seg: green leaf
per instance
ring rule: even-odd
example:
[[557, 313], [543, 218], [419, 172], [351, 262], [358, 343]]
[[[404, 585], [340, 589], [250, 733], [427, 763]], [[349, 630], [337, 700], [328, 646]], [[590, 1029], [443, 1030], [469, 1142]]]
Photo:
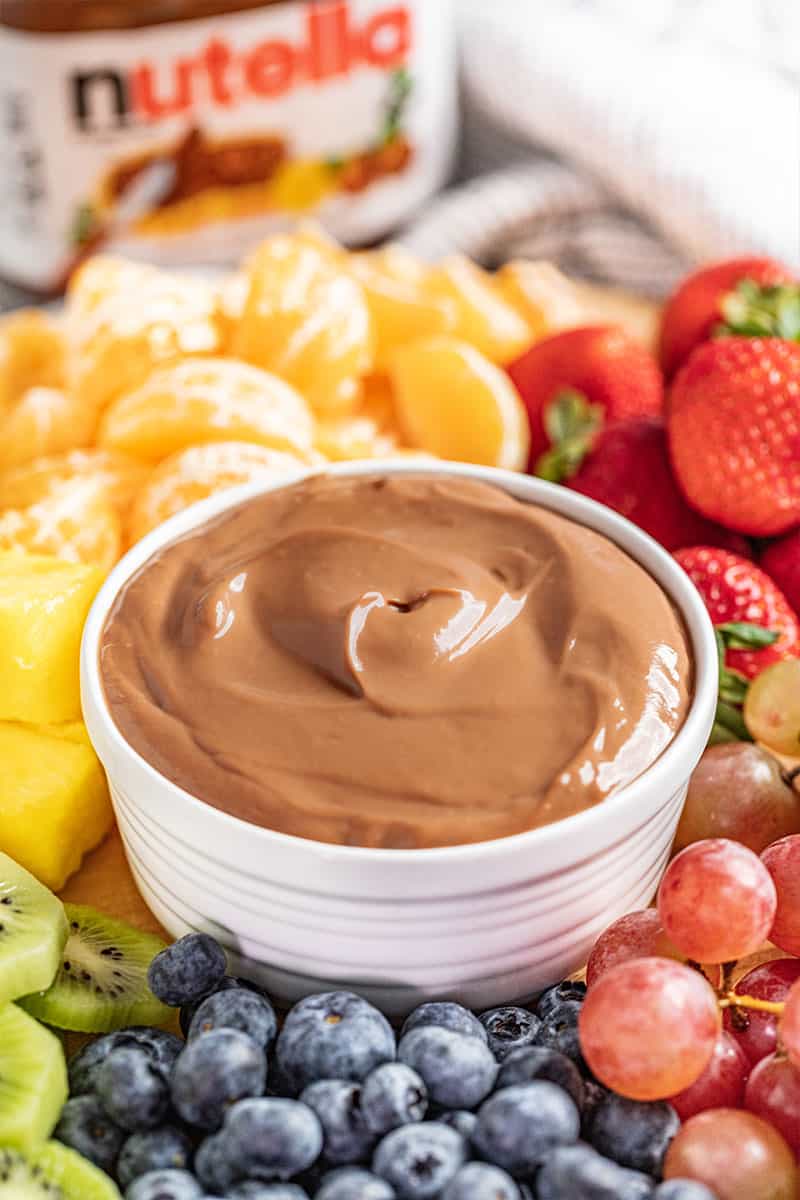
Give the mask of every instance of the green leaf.
[[535, 475], [552, 482], [562, 482], [576, 473], [593, 444], [603, 422], [603, 410], [601, 406], [590, 404], [583, 394], [575, 390], [565, 389], [557, 394], [544, 410], [543, 421], [545, 431], [552, 445], [550, 449], [540, 456], [535, 465]]
[[714, 331], [716, 337], [735, 335], [745, 336], [778, 337], [793, 341], [800, 341], [800, 285], [788, 284], [761, 286], [746, 278], [740, 281], [736, 288], [723, 299], [721, 306], [723, 320]]
[[733, 671], [726, 670], [720, 675], [719, 692], [720, 698], [731, 704], [739, 706], [743, 705], [748, 690], [749, 682], [746, 678]]
[[745, 723], [742, 714], [735, 706], [731, 705], [720, 699], [717, 704], [716, 715], [716, 722], [731, 735], [730, 740], [753, 741]]
[[722, 636], [726, 648], [738, 650], [759, 649], [767, 647], [775, 643], [780, 636], [779, 632], [765, 627], [745, 622], [729, 622], [721, 624], [716, 627], [717, 633]]
[[736, 734], [717, 721], [715, 721], [708, 741], [709, 746], [729, 743], [741, 740]]

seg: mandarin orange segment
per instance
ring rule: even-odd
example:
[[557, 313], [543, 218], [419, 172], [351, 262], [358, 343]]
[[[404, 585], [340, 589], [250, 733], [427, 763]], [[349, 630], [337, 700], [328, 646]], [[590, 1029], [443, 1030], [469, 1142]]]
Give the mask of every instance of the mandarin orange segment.
[[98, 432], [98, 444], [155, 463], [188, 446], [202, 443], [234, 440], [249, 441], [304, 456], [312, 449], [313, 419], [304, 398], [281, 378], [234, 359], [212, 358], [189, 358], [154, 372], [142, 386], [116, 400], [104, 414]]
[[50, 555], [67, 561], [91, 563], [108, 572], [120, 555], [122, 542], [120, 519], [103, 495], [95, 480], [73, 479], [55, 488], [42, 499], [24, 508], [9, 508], [0, 513], [0, 550], [20, 550], [31, 554]]
[[357, 281], [342, 271], [335, 259], [308, 240], [279, 234], [260, 245], [248, 267], [250, 286], [244, 311], [232, 341], [233, 354], [276, 374], [298, 388], [318, 414], [350, 410], [358, 403], [358, 378], [369, 370], [373, 358], [371, 319], [364, 293]]
[[150, 468], [134, 458], [112, 451], [94, 448], [89, 448], [38, 458], [26, 464], [0, 472], [0, 511], [7, 508], [25, 508], [43, 499], [73, 479], [87, 479], [95, 482], [105, 499], [121, 516], [125, 514], [150, 473]]
[[30, 387], [59, 388], [63, 386], [66, 376], [66, 345], [61, 328], [45, 314], [33, 308], [19, 311], [0, 321], [0, 414], [10, 408]]
[[390, 456], [397, 452], [401, 439], [390, 382], [384, 375], [370, 375], [362, 381], [358, 408], [353, 413], [319, 420], [316, 427], [315, 446], [326, 458], [336, 461]]
[[471, 261], [461, 256], [453, 256], [432, 269], [427, 277], [426, 288], [432, 296], [447, 299], [456, 306], [456, 321], [452, 331], [453, 335], [472, 345], [493, 362], [506, 365], [528, 347], [533, 339], [532, 331], [524, 318], [505, 298], [491, 276]]
[[529, 442], [528, 420], [522, 400], [505, 372], [491, 362], [473, 346], [452, 337], [440, 337], [414, 343], [395, 352], [390, 375], [394, 389], [400, 423], [410, 444], [441, 457], [516, 470], [523, 469], [527, 461]]
[[221, 332], [217, 320], [217, 289], [210, 283], [195, 276], [172, 274], [146, 265], [100, 256], [89, 260], [74, 277], [67, 296], [67, 328], [70, 340], [70, 379], [73, 391], [89, 409], [100, 410], [116, 396], [139, 386], [156, 366], [188, 355], [213, 354], [220, 349]]
[[506, 264], [496, 273], [495, 280], [498, 288], [508, 303], [514, 307], [528, 323], [534, 341], [556, 331], [579, 325], [584, 322], [584, 311], [575, 286], [551, 263], [545, 261], [517, 260]]
[[394, 349], [415, 339], [447, 332], [455, 328], [458, 318], [458, 308], [454, 300], [425, 291], [425, 274], [421, 269], [415, 279], [409, 271], [404, 271], [402, 251], [367, 252], [350, 256], [349, 269], [362, 286], [370, 312], [375, 346], [374, 365], [376, 370], [385, 370]]
[[37, 386], [27, 390], [0, 419], [0, 468], [23, 464], [41, 455], [57, 453], [77, 447], [84, 447], [91, 442], [97, 422], [96, 414], [85, 406], [80, 399], [60, 389]]
[[156, 467], [132, 506], [127, 526], [127, 541], [131, 544], [176, 513], [196, 502], [227, 488], [256, 481], [267, 483], [292, 476], [307, 469], [307, 464], [299, 457], [260, 445], [232, 441], [193, 446], [170, 457]]

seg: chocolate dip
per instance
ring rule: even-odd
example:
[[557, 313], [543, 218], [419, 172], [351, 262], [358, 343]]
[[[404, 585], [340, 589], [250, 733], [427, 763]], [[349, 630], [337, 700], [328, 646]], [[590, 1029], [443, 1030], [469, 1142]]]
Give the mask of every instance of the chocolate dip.
[[160, 772], [207, 803], [254, 824], [323, 842], [375, 847], [416, 848], [474, 842], [510, 835], [552, 822], [592, 806], [637, 777], [668, 745], [688, 711], [692, 669], [686, 634], [667, 596], [647, 573], [605, 537], [483, 483], [445, 476], [331, 477], [320, 475], [248, 501], [154, 555], [124, 587], [108, 619], [101, 645], [101, 671], [111, 714], [127, 741]]

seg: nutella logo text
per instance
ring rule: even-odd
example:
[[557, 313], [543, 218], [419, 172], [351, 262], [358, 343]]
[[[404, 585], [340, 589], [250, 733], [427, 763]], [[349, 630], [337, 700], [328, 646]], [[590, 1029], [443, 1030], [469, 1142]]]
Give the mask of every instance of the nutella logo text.
[[111, 66], [75, 73], [70, 80], [73, 117], [80, 131], [93, 134], [133, 123], [152, 123], [166, 117], [188, 113], [202, 105], [233, 107], [244, 100], [277, 99], [301, 85], [315, 85], [347, 74], [361, 66], [390, 70], [406, 63], [413, 39], [410, 9], [402, 5], [384, 8], [359, 25], [346, 0], [334, 0], [328, 3], [308, 4], [298, 39], [272, 37], [245, 48], [234, 48], [221, 36], [213, 36], [198, 52], [160, 63], [144, 59], [124, 71]]

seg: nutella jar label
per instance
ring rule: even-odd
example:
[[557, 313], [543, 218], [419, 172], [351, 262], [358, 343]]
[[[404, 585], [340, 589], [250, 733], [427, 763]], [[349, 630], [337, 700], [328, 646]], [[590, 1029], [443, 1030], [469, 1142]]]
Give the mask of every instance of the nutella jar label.
[[310, 4], [298, 0], [225, 15], [109, 32], [39, 33], [0, 28], [0, 275], [41, 291], [55, 288], [86, 253], [99, 247], [169, 265], [223, 264], [237, 259], [263, 236], [303, 216], [316, 218], [345, 242], [375, 240], [408, 217], [442, 183], [449, 165], [455, 130], [455, 76], [451, 0], [326, 0]]

